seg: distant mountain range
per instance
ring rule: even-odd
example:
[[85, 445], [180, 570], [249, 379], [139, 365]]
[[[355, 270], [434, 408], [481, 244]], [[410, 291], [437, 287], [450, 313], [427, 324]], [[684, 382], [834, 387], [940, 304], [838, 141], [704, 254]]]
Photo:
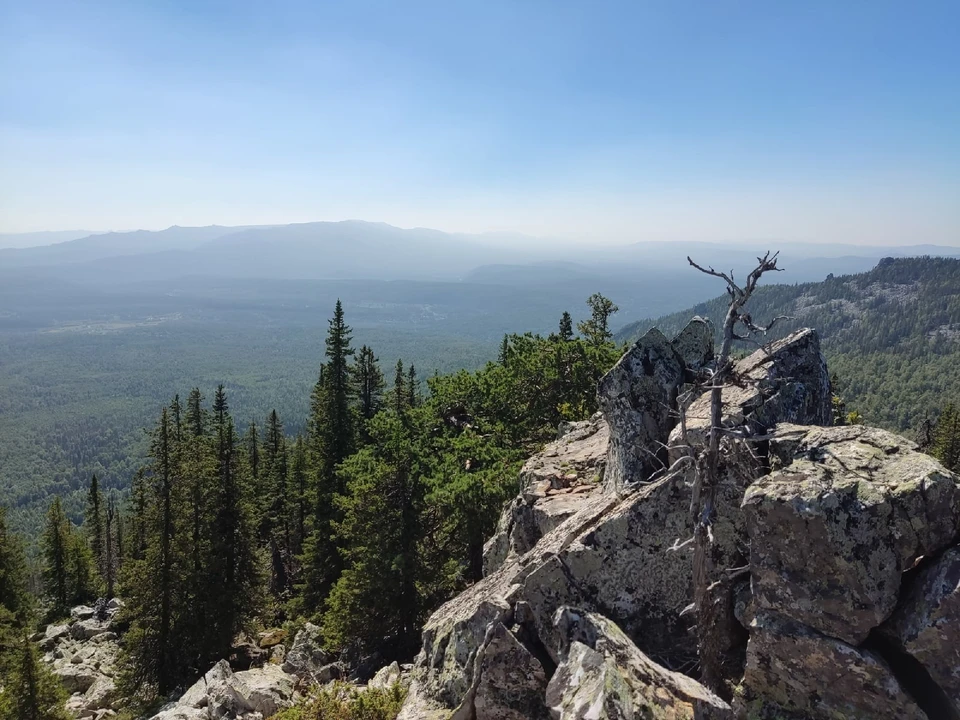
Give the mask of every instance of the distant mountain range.
[[639, 282], [652, 273], [670, 272], [689, 276], [685, 257], [692, 254], [699, 262], [719, 264], [725, 268], [746, 266], [763, 249], [779, 249], [789, 272], [776, 280], [790, 282], [822, 279], [828, 274], [860, 272], [873, 267], [880, 258], [921, 255], [960, 256], [960, 248], [925, 245], [902, 247], [760, 243], [755, 248], [743, 244], [648, 242], [617, 246], [608, 246], [531, 243], [522, 236], [499, 233], [482, 235], [453, 234], [424, 228], [402, 229], [382, 223], [346, 221], [267, 226], [231, 227], [172, 227], [165, 230], [96, 234], [35, 247], [0, 249], [0, 274], [7, 272], [99, 284], [110, 284], [164, 280], [193, 275], [216, 277], [280, 279], [402, 279], [480, 282], [490, 284], [519, 284], [565, 282], [572, 278], [605, 277], [635, 278]]

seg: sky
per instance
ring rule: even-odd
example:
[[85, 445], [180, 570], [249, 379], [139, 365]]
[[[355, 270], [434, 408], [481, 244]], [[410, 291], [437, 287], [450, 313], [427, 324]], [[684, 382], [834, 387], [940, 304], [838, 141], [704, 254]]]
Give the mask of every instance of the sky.
[[355, 218], [463, 232], [503, 231], [600, 241], [734, 240], [960, 245], [960, 2], [862, 0], [593, 2], [558, 0], [273, 2], [0, 0], [0, 233], [76, 229], [105, 230], [217, 224], [265, 224]]

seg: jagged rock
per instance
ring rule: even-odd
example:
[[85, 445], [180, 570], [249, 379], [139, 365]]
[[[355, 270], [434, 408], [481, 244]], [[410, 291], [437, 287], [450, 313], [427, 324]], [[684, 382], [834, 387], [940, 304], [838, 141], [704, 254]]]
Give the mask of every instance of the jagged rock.
[[[821, 352], [818, 333], [811, 329], [803, 329], [771, 344], [768, 349], [758, 351], [735, 364], [735, 375], [746, 379], [742, 387], [730, 386], [723, 389], [723, 426], [728, 427], [745, 427], [749, 433], [762, 434], [778, 423], [791, 423], [801, 425], [829, 425], [833, 419], [829, 377], [825, 360]], [[705, 393], [686, 408], [686, 422], [688, 441], [696, 447], [704, 447], [710, 419], [710, 393]], [[682, 444], [680, 427], [675, 427], [670, 436], [670, 445], [676, 447]]]
[[265, 665], [264, 667], [236, 673], [236, 677], [249, 691], [246, 697], [247, 702], [253, 707], [254, 711], [261, 713], [265, 718], [269, 718], [281, 710], [290, 707], [294, 704], [294, 694], [296, 677], [286, 673], [279, 667], [275, 665]]
[[500, 622], [493, 624], [488, 630], [484, 645], [478, 657], [473, 705], [476, 720], [535, 720], [549, 717], [543, 702], [547, 684], [547, 677], [541, 662]]
[[208, 694], [211, 688], [227, 683], [235, 675], [226, 660], [220, 660], [192, 686], [182, 695], [178, 702], [179, 705], [196, 708], [205, 707], [209, 704]]
[[526, 553], [544, 536], [578, 511], [592, 494], [601, 491], [609, 439], [609, 427], [598, 413], [588, 421], [568, 424], [560, 438], [529, 459], [520, 472], [521, 495], [506, 507], [499, 522], [497, 532], [484, 546], [483, 573], [488, 575], [503, 565], [509, 559]]
[[793, 460], [779, 471], [760, 479], [747, 490], [743, 503], [749, 537], [753, 600], [759, 610], [772, 610], [806, 624], [823, 633], [857, 646], [894, 611], [899, 595], [901, 575], [921, 557], [939, 551], [956, 537], [960, 524], [960, 479], [927, 455], [917, 452], [915, 444], [885, 431], [860, 426], [804, 429], [781, 425], [776, 434], [784, 439], [771, 441], [771, 453], [783, 463]]
[[107, 610], [115, 612], [125, 607], [125, 603], [119, 598], [114, 597], [108, 601], [106, 606]]
[[670, 343], [679, 356], [688, 371], [697, 372], [714, 361], [714, 343], [715, 329], [709, 320], [695, 316], [685, 327]]
[[598, 389], [599, 405], [610, 428], [610, 440], [604, 485], [611, 491], [620, 493], [628, 483], [646, 480], [653, 472], [661, 468], [665, 458], [664, 445], [676, 421], [675, 409], [678, 391], [685, 378], [684, 360], [659, 330], [654, 327], [638, 340], [600, 381]]
[[161, 708], [160, 712], [152, 717], [151, 720], [209, 720], [209, 715], [205, 709], [197, 709], [172, 703]]
[[329, 675], [329, 672], [321, 672], [330, 665], [333, 659], [322, 647], [320, 628], [308, 622], [295, 636], [293, 644], [285, 657], [282, 669], [286, 672], [311, 681], [322, 682], [319, 678], [323, 675]]
[[614, 623], [603, 617], [569, 608], [560, 608], [555, 615], [555, 623], [561, 643], [562, 660], [549, 683], [545, 699], [553, 718], [560, 720], [616, 720], [635, 717], [694, 720], [733, 720], [732, 710], [725, 702], [692, 679], [659, 666], [642, 653]]
[[873, 720], [927, 720], [927, 716], [903, 689], [885, 662], [872, 652], [854, 647], [835, 638], [825, 636], [802, 624], [772, 613], [760, 612], [751, 622], [743, 693], [738, 702], [741, 717], [774, 718], [802, 718], [806, 720], [836, 720], [842, 718], [869, 718]]
[[380, 689], [386, 689], [396, 684], [401, 678], [401, 668], [395, 660], [393, 663], [380, 669], [367, 684], [367, 688]]
[[883, 632], [920, 663], [944, 692], [952, 704], [955, 715], [960, 716], [960, 546], [954, 546], [920, 570], [910, 581], [899, 606], [891, 619], [883, 628]]

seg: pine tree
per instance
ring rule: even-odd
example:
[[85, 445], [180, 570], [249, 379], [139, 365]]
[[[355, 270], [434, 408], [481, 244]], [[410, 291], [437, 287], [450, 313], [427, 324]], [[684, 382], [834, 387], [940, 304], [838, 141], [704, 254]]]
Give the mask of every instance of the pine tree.
[[46, 524], [41, 539], [42, 555], [43, 559], [42, 574], [45, 594], [50, 598], [55, 613], [62, 613], [68, 610], [71, 597], [70, 577], [71, 573], [70, 563], [71, 557], [71, 537], [69, 521], [64, 513], [60, 499], [57, 495], [53, 500], [47, 514]]
[[105, 549], [104, 513], [102, 493], [99, 488], [99, 483], [96, 475], [93, 474], [88, 491], [86, 509], [84, 519], [84, 525], [96, 568], [101, 577], [105, 577], [104, 553]]
[[6, 519], [6, 508], [0, 505], [0, 656], [10, 649], [16, 638], [18, 630], [26, 627], [33, 610], [33, 602], [27, 588], [28, 570], [22, 542], [19, 536], [9, 530]]
[[259, 479], [260, 461], [260, 457], [259, 438], [255, 421], [251, 420], [246, 437], [246, 445], [247, 455], [252, 477], [255, 483]]
[[307, 451], [306, 444], [302, 435], [298, 433], [294, 446], [291, 465], [291, 488], [294, 496], [293, 527], [292, 552], [299, 554], [303, 552], [303, 544], [306, 537], [306, 523], [309, 501], [307, 482]]
[[410, 396], [407, 387], [407, 377], [404, 371], [402, 359], [398, 359], [395, 369], [393, 388], [391, 394], [391, 408], [394, 414], [398, 417], [402, 417], [409, 405], [409, 400]]
[[563, 311], [559, 325], [559, 339], [565, 342], [569, 341], [573, 339], [573, 325], [571, 316], [569, 312]]
[[587, 303], [591, 310], [591, 319], [578, 324], [578, 329], [588, 344], [594, 347], [600, 347], [612, 338], [612, 334], [609, 329], [609, 317], [620, 310], [613, 302], [599, 293], [595, 293], [588, 298]]
[[268, 418], [263, 450], [264, 481], [261, 485], [263, 489], [260, 496], [265, 499], [266, 508], [260, 523], [260, 538], [269, 544], [271, 556], [271, 590], [276, 596], [285, 593], [289, 588], [291, 558], [290, 503], [288, 484], [288, 461], [283, 426], [276, 411], [274, 409]]
[[106, 587], [106, 598], [114, 598], [115, 584], [117, 564], [116, 551], [116, 533], [119, 527], [115, 494], [111, 493], [108, 499], [105, 517], [105, 533], [103, 575]]
[[418, 407], [420, 398], [419, 393], [419, 383], [414, 365], [411, 364], [408, 371], [407, 380], [407, 407], [412, 409]]
[[95, 560], [89, 544], [83, 533], [75, 531], [70, 527], [68, 538], [69, 545], [68, 576], [70, 605], [86, 604], [96, 597], [99, 585]]

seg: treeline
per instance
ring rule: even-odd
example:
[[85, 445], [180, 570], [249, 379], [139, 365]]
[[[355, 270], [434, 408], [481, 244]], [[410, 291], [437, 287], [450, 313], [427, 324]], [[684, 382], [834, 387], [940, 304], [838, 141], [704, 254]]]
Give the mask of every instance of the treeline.
[[73, 529], [54, 499], [43, 538], [44, 593], [56, 616], [73, 604], [116, 589], [126, 600], [121, 685], [128, 695], [147, 701], [188, 685], [220, 658], [229, 656], [239, 634], [256, 624], [273, 625], [310, 619], [320, 623], [327, 646], [353, 661], [409, 658], [417, 649], [422, 622], [437, 605], [482, 576], [482, 545], [492, 532], [504, 502], [515, 494], [519, 463], [555, 433], [560, 422], [585, 418], [597, 410], [596, 383], [620, 356], [607, 325], [617, 306], [598, 294], [590, 297], [591, 318], [578, 325], [579, 337], [567, 312], [551, 336], [515, 335], [503, 338], [498, 359], [479, 371], [423, 378], [402, 360], [385, 373], [371, 347], [355, 348], [339, 301], [329, 324], [323, 362], [310, 398], [310, 413], [300, 434], [288, 436], [276, 410], [239, 436], [224, 386], [218, 387], [209, 403], [198, 388], [164, 406], [150, 436], [149, 460], [134, 476], [128, 502], [118, 511], [115, 494], [90, 485], [83, 528]]

